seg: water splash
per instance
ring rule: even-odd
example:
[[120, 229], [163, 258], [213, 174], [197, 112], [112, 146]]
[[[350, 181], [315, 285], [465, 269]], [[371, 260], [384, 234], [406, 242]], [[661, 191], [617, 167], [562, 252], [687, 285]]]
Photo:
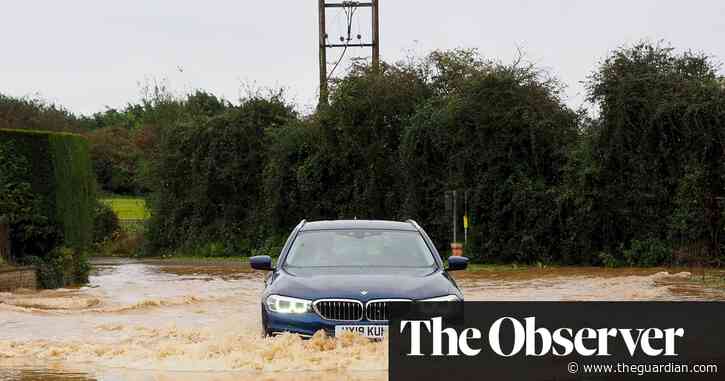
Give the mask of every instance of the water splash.
[[[387, 341], [373, 342], [350, 333], [333, 339], [320, 332], [307, 341], [290, 334], [264, 339], [260, 332], [259, 295], [263, 286], [262, 276], [243, 267], [161, 266], [137, 264], [103, 267], [92, 277], [90, 286], [84, 288], [34, 292], [0, 293], [0, 370], [0, 379], [5, 372], [40, 372], [42, 380], [56, 378], [63, 373], [113, 379], [139, 378], [200, 380], [213, 371], [213, 379], [386, 379], [388, 362]], [[457, 280], [468, 300], [725, 300], [725, 293], [691, 281], [692, 275], [683, 271], [671, 273], [658, 270], [571, 268], [466, 272], [457, 274]]]

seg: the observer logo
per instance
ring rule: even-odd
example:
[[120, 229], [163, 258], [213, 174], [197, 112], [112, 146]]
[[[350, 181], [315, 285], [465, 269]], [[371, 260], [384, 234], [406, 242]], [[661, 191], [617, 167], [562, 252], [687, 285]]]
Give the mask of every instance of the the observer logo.
[[[512, 357], [523, 353], [526, 357], [540, 357], [550, 355], [561, 357], [577, 354], [584, 357], [595, 356], [612, 356], [610, 349], [615, 340], [623, 343], [630, 357], [642, 354], [649, 357], [668, 356], [678, 356], [677, 348], [678, 340], [685, 336], [685, 328], [669, 328], [665, 329], [655, 328], [580, 328], [576, 330], [569, 328], [558, 328], [553, 330], [543, 327], [536, 327], [536, 317], [528, 317], [521, 320], [511, 317], [501, 317], [492, 323], [487, 333], [488, 348], [497, 355], [503, 357]], [[438, 356], [478, 356], [486, 346], [483, 332], [476, 328], [466, 328], [459, 332], [453, 328], [443, 328], [443, 318], [435, 317], [428, 320], [402, 320], [400, 326], [400, 334], [410, 330], [410, 350], [406, 356], [423, 356], [427, 355]], [[421, 352], [421, 338], [424, 329], [432, 339], [432, 350], [430, 354]], [[443, 351], [443, 339], [448, 343], [447, 352]], [[514, 343], [504, 349], [503, 342]]]

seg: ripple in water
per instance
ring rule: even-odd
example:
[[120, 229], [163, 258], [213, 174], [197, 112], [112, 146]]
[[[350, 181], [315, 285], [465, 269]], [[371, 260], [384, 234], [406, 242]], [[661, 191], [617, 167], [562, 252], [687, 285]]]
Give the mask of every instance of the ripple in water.
[[[242, 266], [164, 266], [133, 263], [102, 267], [93, 274], [89, 287], [39, 292], [0, 293], [0, 379], [140, 379], [198, 380], [207, 377], [217, 380], [236, 379], [387, 379], [387, 341], [375, 342], [350, 334], [334, 339], [320, 332], [308, 341], [290, 334], [262, 339], [260, 331], [259, 295], [263, 286], [263, 275]], [[576, 268], [555, 268], [528, 270], [463, 272], [456, 277], [468, 300], [725, 300], [722, 290], [709, 289], [691, 281], [689, 273], [679, 272], [675, 275], [651, 270]]]

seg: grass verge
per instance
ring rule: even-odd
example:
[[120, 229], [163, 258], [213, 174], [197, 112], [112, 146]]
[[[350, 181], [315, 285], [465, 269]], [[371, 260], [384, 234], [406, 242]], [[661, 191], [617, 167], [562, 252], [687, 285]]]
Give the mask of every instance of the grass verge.
[[150, 215], [150, 213], [146, 207], [146, 203], [145, 199], [138, 197], [116, 197], [112, 198], [106, 198], [99, 200], [103, 203], [111, 207], [117, 215], [121, 222], [128, 221], [141, 221], [147, 219]]

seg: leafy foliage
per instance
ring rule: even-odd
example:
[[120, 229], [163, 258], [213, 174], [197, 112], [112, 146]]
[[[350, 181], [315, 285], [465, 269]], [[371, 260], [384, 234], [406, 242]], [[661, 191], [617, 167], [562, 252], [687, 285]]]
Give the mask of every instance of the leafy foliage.
[[56, 105], [48, 103], [39, 99], [25, 98], [15, 98], [0, 94], [0, 129], [20, 129], [65, 132], [83, 132], [86, 127], [84, 118], [76, 116], [69, 111]]
[[[82, 268], [86, 265], [81, 253], [90, 245], [93, 231], [93, 206], [95, 202], [94, 183], [86, 140], [78, 135], [17, 130], [0, 130], [0, 212], [10, 224], [12, 253], [21, 263], [32, 263], [53, 268], [65, 266], [66, 262], [59, 260], [70, 255], [72, 277], [60, 279], [81, 279], [87, 271]], [[72, 254], [65, 252], [55, 256], [55, 251], [63, 243]], [[53, 274], [41, 271], [41, 277]], [[49, 280], [47, 285], [57, 285]]]
[[[149, 238], [151, 253], [187, 245], [206, 256], [275, 251], [284, 236], [299, 220], [351, 218], [399, 219], [414, 218], [426, 227], [442, 250], [449, 246], [451, 217], [444, 204], [444, 193], [453, 189], [468, 197], [470, 224], [466, 254], [479, 261], [650, 265], [670, 261], [664, 253], [691, 239], [721, 243], [722, 213], [715, 201], [723, 194], [722, 126], [723, 86], [707, 56], [686, 53], [678, 55], [671, 49], [647, 43], [615, 51], [589, 79], [590, 100], [601, 108], [600, 116], [592, 120], [566, 107], [559, 97], [561, 86], [543, 72], [520, 61], [510, 65], [484, 60], [473, 50], [435, 52], [424, 59], [395, 65], [384, 64], [380, 73], [360, 64], [332, 85], [329, 105], [321, 105], [315, 114], [304, 118], [285, 112], [285, 101], [256, 99], [239, 107], [206, 108], [210, 113], [178, 113], [183, 116], [159, 129], [160, 142], [154, 166], [157, 194]], [[257, 117], [242, 117], [240, 110]]]
[[88, 282], [88, 275], [90, 271], [90, 267], [86, 253], [79, 250], [61, 246], [53, 250], [42, 258], [34, 256], [25, 257], [22, 262], [27, 265], [31, 265], [36, 267], [38, 271], [38, 279], [40, 287], [49, 289], [56, 288], [60, 288], [72, 284], [82, 284]]
[[48, 141], [54, 170], [51, 178], [55, 204], [54, 205], [56, 217], [63, 229], [64, 241], [66, 245], [75, 248], [87, 248], [92, 241], [93, 221], [93, 211], [96, 204], [95, 183], [91, 165], [87, 140], [80, 136], [74, 135], [68, 135], [48, 134]]
[[639, 240], [634, 240], [629, 249], [624, 250], [624, 258], [629, 265], [635, 266], [648, 267], [671, 263], [672, 257], [672, 251], [666, 242], [656, 239], [649, 238], [641, 241]]
[[170, 95], [165, 87], [158, 85], [147, 91], [151, 93], [138, 104], [130, 104], [122, 110], [111, 109], [83, 118], [83, 125], [87, 130], [86, 135], [91, 143], [91, 154], [98, 183], [104, 192], [114, 194], [137, 195], [149, 193], [154, 183], [151, 173], [151, 161], [156, 159], [159, 130], [161, 126], [173, 124], [180, 120], [200, 120], [223, 112], [229, 107], [229, 103], [206, 92], [198, 91], [182, 99]]
[[293, 121], [287, 125], [267, 131], [266, 140], [268, 148], [262, 183], [264, 198], [263, 218], [271, 231], [278, 230], [278, 234], [285, 234], [281, 230], [295, 225], [303, 219], [310, 219], [317, 218], [321, 215], [320, 206], [321, 201], [315, 197], [316, 192], [322, 185], [319, 181], [319, 167], [315, 166], [314, 161], [318, 160], [320, 152], [320, 144], [323, 134], [318, 124], [310, 122], [297, 122]]
[[90, 143], [92, 161], [96, 178], [100, 187], [104, 191], [117, 194], [138, 194], [147, 191], [139, 179], [141, 163], [143, 159], [141, 149], [135, 144], [133, 131], [119, 127], [109, 127], [90, 132], [86, 135]]
[[312, 198], [321, 201], [320, 218], [399, 218], [399, 206], [401, 202], [399, 162], [397, 154], [401, 138], [407, 119], [414, 113], [417, 104], [424, 100], [430, 92], [423, 79], [414, 69], [404, 66], [386, 66], [379, 75], [367, 67], [358, 67], [349, 75], [335, 84], [331, 97], [330, 106], [321, 110], [317, 119], [323, 134], [319, 150], [307, 167], [317, 171], [312, 178], [319, 179], [319, 191]]
[[424, 223], [440, 243], [448, 243], [451, 218], [440, 211], [445, 210], [443, 194], [447, 190], [468, 190], [472, 222], [468, 251], [474, 259], [492, 261], [547, 262], [561, 260], [559, 250], [559, 225], [556, 187], [560, 186], [568, 149], [576, 139], [577, 115], [566, 108], [557, 96], [558, 85], [553, 81], [544, 79], [531, 67], [514, 65], [508, 66], [483, 62], [465, 52], [435, 56], [436, 86], [441, 91], [420, 107], [409, 123], [401, 150], [401, 158], [407, 178], [405, 212]]
[[592, 167], [596, 174], [584, 192], [591, 195], [590, 204], [596, 219], [590, 238], [595, 248], [616, 253], [621, 245], [626, 249], [637, 241], [644, 242], [649, 239], [667, 240], [670, 226], [667, 222], [672, 220], [682, 228], [684, 208], [691, 202], [682, 199], [682, 192], [700, 168], [708, 172], [700, 174], [707, 185], [686, 196], [692, 202], [704, 205], [700, 212], [707, 216], [711, 257], [719, 257], [719, 234], [723, 227], [722, 213], [716, 199], [723, 196], [723, 115], [723, 90], [717, 79], [715, 67], [706, 56], [688, 52], [678, 55], [671, 48], [643, 43], [614, 52], [591, 77], [589, 85], [589, 98], [601, 107], [601, 116], [589, 131]]
[[3, 221], [11, 226], [11, 251], [15, 257], [30, 256], [40, 256], [49, 252], [62, 241], [62, 235], [60, 229], [54, 224], [48, 214], [42, 198], [33, 191], [31, 165], [24, 154], [17, 149], [15, 142], [0, 140], [0, 216], [4, 216]]
[[209, 252], [213, 255], [229, 255], [241, 250], [248, 251], [257, 239], [260, 226], [261, 206], [262, 173], [265, 162], [265, 130], [285, 123], [295, 117], [290, 108], [275, 99], [249, 99], [237, 107], [232, 107], [217, 115], [206, 117], [199, 116], [167, 126], [161, 134], [158, 160], [154, 164], [153, 172], [158, 191], [157, 196], [151, 203], [153, 210], [148, 232], [150, 250], [159, 251], [169, 248], [204, 246], [208, 243], [218, 244], [219, 249], [213, 248]]
[[94, 219], [93, 242], [96, 243], [100, 243], [107, 240], [112, 239], [115, 233], [119, 232], [120, 228], [119, 219], [113, 209], [104, 203], [98, 202], [94, 210]]
[[[96, 176], [103, 191], [121, 193], [148, 193], [152, 218], [147, 225], [144, 254], [164, 254], [170, 251], [212, 256], [278, 252], [288, 231], [301, 220], [352, 218], [416, 219], [443, 250], [451, 241], [451, 214], [443, 202], [446, 191], [458, 190], [458, 216], [464, 215], [462, 200], [466, 195], [470, 225], [466, 254], [478, 261], [652, 266], [673, 262], [672, 253], [686, 252], [691, 247], [704, 248], [711, 261], [722, 259], [725, 187], [725, 79], [717, 76], [717, 67], [707, 55], [675, 51], [659, 44], [641, 43], [613, 51], [588, 79], [588, 98], [598, 109], [595, 118], [564, 106], [558, 81], [521, 60], [508, 65], [484, 59], [474, 50], [436, 51], [424, 58], [396, 64], [383, 64], [379, 72], [360, 64], [331, 85], [330, 101], [312, 114], [300, 118], [286, 102], [282, 92], [250, 96], [237, 106], [202, 90], [181, 98], [171, 96], [163, 85], [151, 86], [141, 103], [79, 119], [57, 107], [29, 101], [0, 98], [0, 123], [16, 127], [18, 118], [6, 115], [28, 115], [55, 129], [83, 129], [89, 138]], [[12, 202], [18, 226], [32, 227], [17, 244], [54, 246], [67, 233], [52, 224], [53, 214], [34, 212], [55, 209], [55, 200], [37, 196], [56, 190], [35, 177], [0, 185], [8, 201], [0, 199], [0, 209]], [[59, 169], [48, 164], [72, 148], [39, 149], [20, 141], [0, 149], [32, 160], [0, 164], [5, 173], [44, 173]], [[118, 240], [118, 253], [134, 252], [144, 239], [135, 233]], [[27, 248], [28, 252], [44, 252], [44, 248]]]

